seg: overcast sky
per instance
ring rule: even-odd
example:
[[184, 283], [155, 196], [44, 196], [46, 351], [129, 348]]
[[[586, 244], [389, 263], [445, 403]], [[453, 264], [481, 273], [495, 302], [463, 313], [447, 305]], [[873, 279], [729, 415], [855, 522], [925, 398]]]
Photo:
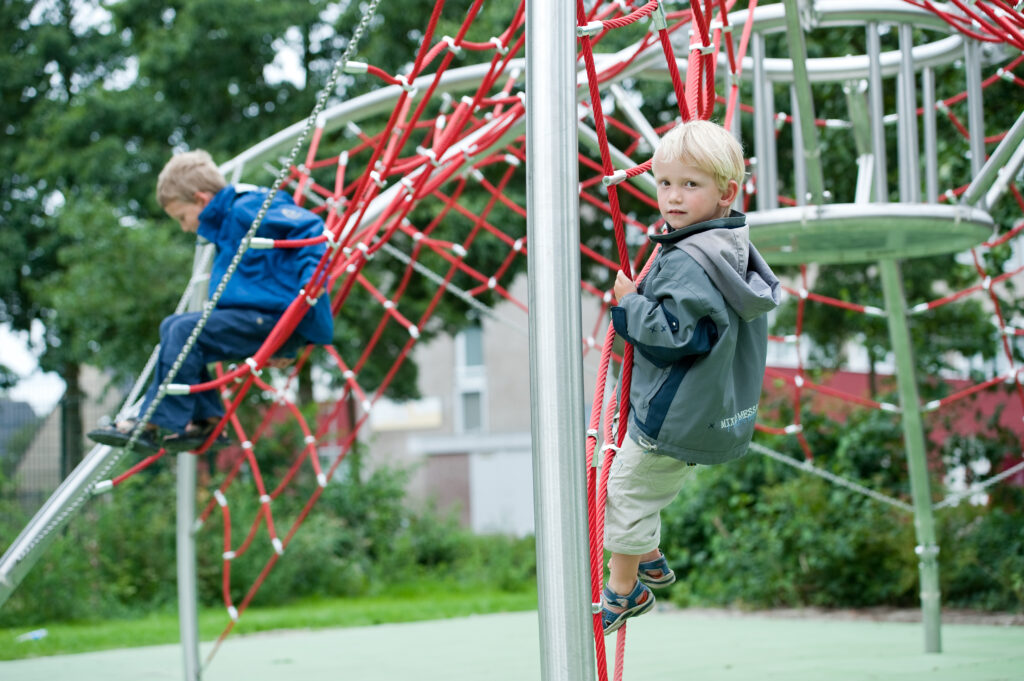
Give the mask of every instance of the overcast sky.
[[13, 332], [7, 324], [0, 325], [0, 360], [17, 374], [21, 379], [17, 385], [7, 393], [8, 399], [29, 403], [38, 416], [47, 415], [60, 399], [66, 386], [60, 376], [53, 372], [45, 373], [39, 369], [36, 356], [29, 348], [29, 334], [22, 332]]

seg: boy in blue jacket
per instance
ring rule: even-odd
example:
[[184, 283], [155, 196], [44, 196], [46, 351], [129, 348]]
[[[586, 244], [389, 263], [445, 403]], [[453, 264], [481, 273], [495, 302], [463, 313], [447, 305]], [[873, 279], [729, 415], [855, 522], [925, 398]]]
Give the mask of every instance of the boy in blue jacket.
[[[196, 384], [211, 380], [207, 363], [248, 358], [258, 350], [286, 309], [309, 280], [326, 249], [323, 243], [312, 246], [246, 251], [174, 380], [178, 384]], [[197, 234], [214, 245], [216, 253], [211, 272], [211, 295], [221, 280], [265, 200], [268, 189], [228, 185], [207, 151], [198, 150], [174, 155], [159, 174], [156, 197], [167, 214], [179, 223], [183, 231]], [[224, 413], [217, 389], [186, 395], [165, 395], [136, 441], [139, 451], [185, 451], [201, 446], [211, 434]], [[288, 194], [278, 191], [255, 236], [273, 239], [305, 239], [322, 235], [323, 223], [318, 216], [296, 205]], [[158, 363], [138, 414], [145, 414], [201, 315], [201, 311], [170, 315], [161, 322]], [[292, 357], [299, 347], [309, 344], [330, 344], [333, 339], [333, 317], [326, 293], [307, 313], [278, 354]], [[113, 446], [126, 445], [138, 423], [133, 418], [88, 433], [92, 440]]]
[[779, 303], [779, 282], [751, 242], [744, 214], [731, 209], [745, 172], [741, 146], [725, 129], [711, 122], [696, 120], [681, 124], [666, 134], [655, 152], [652, 165], [665, 232], [649, 237], [661, 247], [639, 288], [622, 272], [618, 273], [613, 292], [619, 304], [610, 311], [615, 331], [635, 348], [630, 393], [630, 417], [623, 445], [614, 458], [609, 475], [605, 524], [605, 548], [611, 551], [608, 580], [603, 592], [602, 616], [605, 635], [618, 629], [627, 619], [650, 611], [656, 599], [650, 589], [667, 586], [676, 579], [660, 549], [660, 511], [675, 498], [695, 464], [718, 464], [744, 455], [753, 433], [766, 360], [768, 312]]

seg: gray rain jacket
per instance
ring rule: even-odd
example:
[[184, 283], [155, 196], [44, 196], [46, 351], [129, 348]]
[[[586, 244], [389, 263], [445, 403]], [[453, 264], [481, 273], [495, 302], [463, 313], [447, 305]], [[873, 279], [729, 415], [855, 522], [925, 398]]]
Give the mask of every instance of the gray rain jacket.
[[616, 332], [635, 347], [630, 393], [631, 415], [627, 434], [642, 446], [677, 459], [698, 464], [716, 464], [737, 458], [745, 454], [753, 433], [765, 367], [767, 347], [767, 313], [779, 304], [779, 281], [751, 243], [745, 215], [733, 210], [729, 216], [649, 237], [662, 246], [636, 295], [627, 295], [610, 311]]

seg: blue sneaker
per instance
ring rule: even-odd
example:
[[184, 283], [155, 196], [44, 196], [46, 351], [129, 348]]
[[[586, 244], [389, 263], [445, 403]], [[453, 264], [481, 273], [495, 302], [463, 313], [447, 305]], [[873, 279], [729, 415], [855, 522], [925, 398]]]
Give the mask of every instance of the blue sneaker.
[[661, 588], [669, 586], [676, 581], [676, 576], [668, 564], [663, 553], [658, 558], [650, 561], [640, 563], [638, 567], [638, 579], [646, 585], [653, 588]]
[[602, 617], [603, 633], [607, 635], [619, 629], [625, 622], [629, 618], [641, 615], [652, 609], [655, 603], [655, 597], [649, 588], [639, 580], [632, 592], [627, 596], [622, 596], [605, 587], [602, 594]]

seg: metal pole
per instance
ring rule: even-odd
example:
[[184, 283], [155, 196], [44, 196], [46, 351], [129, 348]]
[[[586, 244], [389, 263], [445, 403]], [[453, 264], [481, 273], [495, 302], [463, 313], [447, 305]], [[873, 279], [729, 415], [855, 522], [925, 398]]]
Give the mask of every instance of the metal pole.
[[925, 203], [938, 203], [938, 192], [937, 131], [935, 115], [936, 106], [935, 85], [935, 76], [933, 68], [925, 68], [922, 73], [923, 103], [923, 113], [922, 117], [925, 155]]
[[[807, 200], [815, 206], [824, 203], [825, 194], [817, 129], [815, 125], [815, 117], [812, 92], [808, 74], [805, 35], [813, 26], [814, 20], [812, 7], [810, 3], [799, 0], [784, 0], [785, 7], [786, 35], [793, 72], [792, 95], [794, 103], [795, 129], [799, 126], [802, 148], [794, 149], [794, 154], [803, 155], [803, 166], [806, 183]], [[798, 206], [803, 204], [798, 196]]]
[[921, 413], [906, 317], [906, 307], [899, 265], [893, 259], [879, 261], [880, 273], [888, 319], [890, 337], [896, 361], [896, 370], [902, 414], [902, 424], [910, 477], [917, 545], [915, 550], [919, 559], [920, 596], [925, 638], [925, 653], [941, 653], [940, 626], [941, 622], [940, 599], [937, 558], [939, 550], [936, 540]]
[[802, 115], [798, 102], [796, 88], [791, 85], [790, 89], [791, 107], [793, 118], [792, 133], [793, 137], [794, 173], [795, 199], [798, 206], [806, 206], [809, 198], [807, 176], [807, 164], [804, 149], [803, 134], [801, 125]]
[[594, 648], [591, 631], [584, 452], [585, 428], [581, 347], [582, 329], [580, 295], [578, 154], [577, 137], [575, 4], [571, 2], [542, 3], [529, 0], [526, 6], [526, 63], [527, 211], [531, 401], [533, 468], [537, 553], [541, 678], [547, 681], [591, 681], [595, 677]]
[[179, 629], [183, 655], [185, 681], [199, 681], [201, 677], [199, 654], [196, 559], [196, 551], [194, 533], [196, 478], [197, 461], [194, 455], [182, 453], [177, 458], [177, 569], [179, 620]]
[[916, 111], [916, 82], [912, 50], [913, 46], [913, 27], [907, 24], [900, 24], [898, 33], [901, 56], [898, 94], [899, 134], [900, 132], [898, 152], [900, 175], [901, 203], [920, 203], [920, 174], [919, 169], [920, 157]]
[[981, 67], [981, 47], [978, 41], [969, 38], [965, 39], [965, 67], [968, 116], [968, 126], [971, 156], [971, 172], [973, 178], [978, 176], [986, 159], [985, 154], [983, 103]]
[[880, 58], [881, 49], [877, 23], [868, 23], [866, 36], [869, 65], [869, 111], [872, 139], [872, 152], [875, 164], [874, 175], [874, 201], [880, 203], [888, 202], [888, 189], [886, 161], [886, 146], [885, 139], [881, 65]]
[[753, 93], [754, 105], [755, 146], [757, 185], [756, 210], [770, 210], [778, 207], [778, 194], [775, 137], [775, 115], [773, 87], [768, 78], [765, 66], [766, 50], [764, 37], [759, 32], [753, 32], [750, 43], [754, 75]]

